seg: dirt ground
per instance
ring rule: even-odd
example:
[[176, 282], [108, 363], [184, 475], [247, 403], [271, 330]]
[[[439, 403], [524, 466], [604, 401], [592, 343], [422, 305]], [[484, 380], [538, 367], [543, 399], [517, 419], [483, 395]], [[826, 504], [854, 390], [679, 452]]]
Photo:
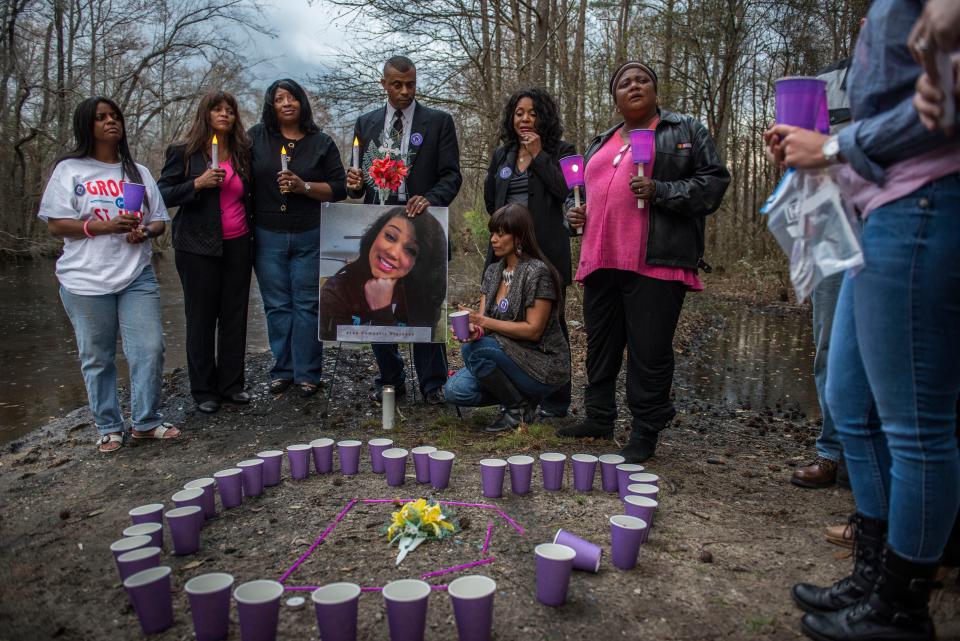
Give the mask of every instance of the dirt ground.
[[[522, 536], [488, 510], [459, 508], [463, 529], [455, 539], [421, 546], [397, 569], [380, 528], [388, 522], [392, 505], [357, 505], [287, 582], [292, 585], [315, 585], [344, 580], [372, 586], [479, 559], [489, 522], [496, 523], [489, 551], [495, 562], [477, 570], [498, 581], [493, 631], [497, 640], [568, 640], [600, 637], [661, 640], [726, 639], [798, 640], [800, 613], [790, 601], [788, 586], [802, 579], [826, 584], [847, 572], [851, 559], [823, 540], [823, 526], [843, 521], [854, 505], [849, 492], [838, 489], [808, 491], [788, 484], [792, 468], [808, 459], [819, 425], [785, 406], [762, 408], [717, 407], [691, 398], [676, 398], [679, 416], [646, 468], [662, 476], [660, 509], [635, 571], [619, 571], [609, 563], [609, 516], [622, 512], [616, 495], [573, 491], [568, 465], [564, 491], [544, 492], [537, 470], [532, 495], [491, 500], [481, 497], [478, 460], [487, 457], [546, 451], [608, 453], [618, 446], [607, 442], [562, 442], [553, 435], [554, 426], [531, 426], [526, 433], [494, 438], [469, 431], [493, 416], [487, 411], [466, 412], [460, 420], [452, 408], [425, 408], [409, 396], [399, 407], [402, 418], [390, 436], [403, 448], [429, 443], [457, 453], [451, 487], [437, 493], [409, 478], [402, 491], [391, 491], [382, 476], [371, 474], [365, 447], [359, 476], [311, 475], [307, 480], [284, 482], [218, 517], [203, 530], [201, 552], [182, 558], [165, 551], [162, 562], [172, 567], [176, 624], [155, 638], [166, 641], [194, 638], [183, 584], [191, 577], [211, 571], [230, 572], [240, 581], [278, 577], [300, 557], [350, 499], [427, 496], [445, 500], [494, 503], [526, 530]], [[329, 406], [325, 390], [307, 402], [293, 395], [274, 397], [266, 392], [268, 354], [252, 355], [248, 361], [248, 385], [256, 401], [243, 408], [228, 407], [212, 417], [194, 412], [184, 371], [169, 377], [164, 412], [186, 432], [177, 444], [136, 444], [108, 457], [95, 453], [89, 413], [81, 409], [4, 448], [0, 463], [0, 641], [55, 639], [99, 641], [142, 638], [108, 548], [129, 523], [126, 510], [144, 503], [166, 501], [188, 481], [207, 476], [263, 451], [320, 437], [369, 439], [379, 435], [379, 409], [367, 399], [375, 367], [370, 351], [344, 353]], [[536, 602], [533, 547], [551, 539], [559, 526], [606, 548], [599, 574], [575, 572], [565, 606], [551, 609]], [[722, 286], [686, 307], [678, 334], [678, 370], [691, 366], [699, 342], [722, 327], [709, 302], [725, 290]], [[960, 596], [955, 569], [932, 603], [940, 639], [960, 639]], [[317, 620], [309, 605], [280, 610], [280, 639], [318, 639]], [[360, 639], [388, 639], [382, 596], [367, 592], [360, 600]], [[435, 591], [430, 598], [427, 639], [455, 639], [453, 611], [445, 592]], [[583, 332], [574, 327], [575, 405], [579, 405], [583, 383]], [[230, 639], [240, 639], [234, 608]], [[333, 350], [329, 350], [325, 372], [333, 371]], [[458, 575], [429, 579], [439, 585]]]

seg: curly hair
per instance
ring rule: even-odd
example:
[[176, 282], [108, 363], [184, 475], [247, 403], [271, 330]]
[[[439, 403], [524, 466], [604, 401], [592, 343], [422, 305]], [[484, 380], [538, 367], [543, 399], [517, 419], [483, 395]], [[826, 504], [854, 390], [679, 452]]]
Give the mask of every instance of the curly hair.
[[317, 132], [319, 128], [313, 119], [312, 110], [308, 97], [304, 89], [292, 79], [282, 79], [274, 82], [269, 86], [265, 94], [261, 117], [261, 121], [266, 127], [268, 131], [275, 134], [279, 132], [279, 125], [274, 104], [275, 97], [278, 89], [283, 89], [291, 93], [300, 104], [300, 117], [299, 128], [305, 135]]
[[536, 114], [535, 128], [541, 139], [542, 148], [551, 153], [555, 152], [563, 134], [563, 130], [557, 105], [553, 98], [547, 91], [537, 88], [525, 88], [517, 91], [508, 98], [505, 105], [500, 128], [500, 139], [503, 143], [519, 145], [519, 138], [514, 127], [514, 114], [520, 100], [524, 98], [531, 98]]
[[371, 271], [367, 257], [376, 238], [389, 220], [400, 217], [412, 224], [419, 249], [415, 264], [411, 270], [401, 281], [409, 294], [407, 298], [408, 322], [412, 325], [435, 325], [446, 291], [446, 270], [439, 268], [446, 265], [447, 255], [447, 244], [445, 232], [439, 221], [427, 212], [412, 218], [407, 218], [405, 207], [393, 207], [382, 215], [367, 228], [360, 240], [358, 264], [362, 265], [365, 272]]

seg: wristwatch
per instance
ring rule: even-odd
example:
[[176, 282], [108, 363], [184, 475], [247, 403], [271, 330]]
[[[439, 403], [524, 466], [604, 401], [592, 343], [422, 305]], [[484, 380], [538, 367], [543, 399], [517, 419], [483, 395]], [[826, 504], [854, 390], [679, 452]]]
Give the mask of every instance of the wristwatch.
[[144, 235], [147, 239], [151, 239], [158, 235], [154, 233], [151, 228], [145, 226], [143, 231]]
[[837, 135], [832, 135], [822, 144], [822, 153], [829, 164], [835, 164], [843, 161], [842, 157], [838, 137]]
[[305, 194], [309, 193], [311, 190], [311, 185], [308, 181], [304, 181], [304, 186]]

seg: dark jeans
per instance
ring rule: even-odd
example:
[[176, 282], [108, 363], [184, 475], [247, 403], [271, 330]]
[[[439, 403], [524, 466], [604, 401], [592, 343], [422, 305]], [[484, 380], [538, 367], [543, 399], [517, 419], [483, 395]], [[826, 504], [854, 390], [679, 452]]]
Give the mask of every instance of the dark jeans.
[[[442, 386], [447, 380], [447, 363], [443, 343], [418, 343], [413, 346], [414, 363], [421, 391], [424, 395]], [[405, 373], [403, 359], [396, 344], [373, 344], [372, 349], [379, 368], [380, 375], [376, 378], [375, 383], [378, 388], [388, 384], [398, 388], [405, 384]]]
[[219, 257], [176, 251], [175, 260], [184, 295], [184, 309], [186, 321], [186, 341], [188, 368], [192, 396], [199, 403], [242, 392], [244, 388], [244, 371], [248, 304], [252, 266], [251, 253], [251, 235], [223, 241], [223, 256]]
[[673, 338], [687, 288], [682, 282], [658, 280], [624, 270], [602, 269], [592, 273], [584, 282], [584, 318], [587, 335], [587, 369], [588, 383], [585, 393], [585, 407], [588, 420], [605, 427], [612, 427], [617, 416], [616, 385], [623, 358], [623, 349], [627, 347], [627, 369], [626, 392], [628, 405], [633, 417], [632, 427], [635, 432], [662, 430], [676, 414], [670, 396], [674, 367]]
[[271, 371], [271, 379], [285, 379], [319, 385], [322, 371], [322, 343], [319, 339], [319, 280], [320, 228], [297, 233], [274, 232], [257, 227], [255, 269], [266, 316], [270, 347], [276, 362]]
[[501, 369], [510, 379], [523, 397], [537, 401], [554, 391], [556, 387], [542, 383], [528, 375], [507, 355], [493, 336], [485, 336], [475, 341], [463, 344], [461, 348], [465, 367], [457, 372], [444, 386], [446, 401], [458, 406], [479, 407], [506, 402], [506, 399], [497, 399], [482, 386], [480, 379], [491, 374], [497, 368]]
[[813, 336], [815, 344], [814, 377], [822, 419], [822, 430], [816, 441], [816, 451], [820, 457], [834, 461], [840, 461], [842, 450], [839, 437], [826, 400], [827, 364], [834, 316], [843, 276], [841, 272], [830, 276], [820, 282], [813, 291], [811, 296], [813, 323]]

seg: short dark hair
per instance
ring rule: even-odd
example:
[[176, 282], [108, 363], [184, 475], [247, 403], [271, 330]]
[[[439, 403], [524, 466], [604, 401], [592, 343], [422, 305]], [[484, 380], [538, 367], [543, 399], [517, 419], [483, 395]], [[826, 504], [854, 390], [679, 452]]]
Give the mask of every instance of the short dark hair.
[[553, 98], [547, 91], [537, 88], [524, 88], [514, 93], [507, 99], [502, 116], [500, 131], [500, 138], [503, 143], [511, 143], [519, 145], [519, 139], [514, 127], [514, 113], [520, 100], [524, 98], [530, 98], [533, 103], [536, 114], [536, 132], [540, 136], [543, 148], [550, 153], [556, 152], [563, 133], [563, 129], [560, 121], [559, 110]]
[[408, 58], [401, 55], [391, 56], [384, 64], [383, 69], [383, 75], [385, 76], [389, 68], [392, 68], [401, 73], [405, 73], [412, 70], [415, 70], [415, 64]]
[[298, 83], [291, 79], [282, 79], [276, 81], [269, 86], [264, 97], [261, 120], [269, 132], [275, 134], [279, 133], [279, 124], [273, 103], [278, 89], [283, 89], [291, 93], [300, 104], [300, 130], [305, 134], [315, 133], [320, 129], [313, 120], [312, 109], [306, 92]]

